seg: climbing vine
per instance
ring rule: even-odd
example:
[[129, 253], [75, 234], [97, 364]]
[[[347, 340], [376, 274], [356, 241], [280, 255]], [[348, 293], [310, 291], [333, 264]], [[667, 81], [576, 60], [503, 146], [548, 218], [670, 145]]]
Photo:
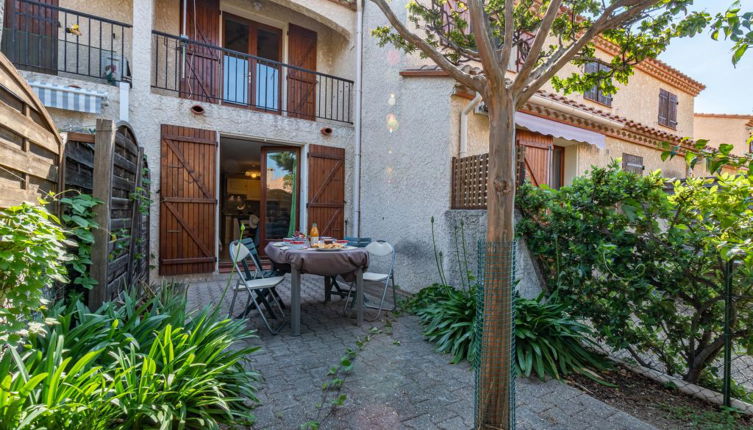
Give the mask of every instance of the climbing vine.
[[88, 194], [78, 193], [70, 197], [64, 197], [59, 200], [65, 209], [61, 218], [69, 236], [73, 238], [77, 244], [73, 259], [69, 263], [69, 272], [72, 278], [71, 283], [90, 290], [98, 282], [90, 276], [89, 268], [92, 262], [91, 258], [92, 246], [94, 242], [93, 230], [100, 227], [94, 219], [93, 209], [97, 205], [102, 203], [102, 201]]

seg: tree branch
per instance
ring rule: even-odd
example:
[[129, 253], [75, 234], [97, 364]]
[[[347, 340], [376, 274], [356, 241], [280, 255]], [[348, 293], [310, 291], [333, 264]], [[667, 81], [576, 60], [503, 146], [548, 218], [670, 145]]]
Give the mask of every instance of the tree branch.
[[[656, 0], [623, 0], [610, 4], [598, 19], [586, 30], [584, 34], [568, 47], [559, 50], [543, 65], [538, 68], [528, 80], [522, 89], [522, 92], [517, 99], [518, 107], [522, 106], [536, 91], [570, 61], [589, 43], [597, 36], [606, 30], [614, 28], [626, 22], [654, 4]], [[622, 13], [611, 16], [618, 8], [632, 6]]]
[[[468, 3], [471, 26], [472, 31], [475, 36], [481, 62], [488, 79], [492, 79], [495, 83], [504, 82], [504, 70], [500, 70], [498, 53], [491, 38], [492, 32], [481, 0], [470, 0]], [[513, 2], [509, 0], [505, 3]]]
[[523, 87], [534, 68], [539, 58], [542, 49], [551, 29], [553, 23], [559, 11], [562, 0], [553, 0], [550, 4], [540, 24], [535, 38], [530, 48], [525, 61], [520, 70], [512, 86], [512, 91], [517, 92]]
[[505, 0], [504, 11], [504, 38], [501, 56], [498, 63], [498, 69], [502, 69], [502, 74], [504, 79], [504, 71], [507, 70], [512, 52], [513, 46], [513, 37], [515, 28], [514, 15], [514, 0]]
[[455, 79], [462, 84], [479, 92], [483, 91], [485, 84], [485, 79], [481, 76], [474, 76], [464, 72], [459, 68], [453, 64], [440, 52], [420, 37], [409, 30], [397, 17], [393, 12], [385, 0], [370, 0], [379, 7], [394, 29], [408, 42], [423, 52], [426, 56], [430, 58], [441, 68], [446, 71]]

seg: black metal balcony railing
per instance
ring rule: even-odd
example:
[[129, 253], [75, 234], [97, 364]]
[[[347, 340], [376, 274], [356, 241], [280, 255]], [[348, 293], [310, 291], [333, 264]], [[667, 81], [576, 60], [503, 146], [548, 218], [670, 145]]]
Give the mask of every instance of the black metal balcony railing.
[[273, 113], [284, 114], [290, 117], [309, 119], [317, 118], [348, 123], [352, 122], [352, 99], [354, 87], [353, 81], [306, 69], [160, 32], [154, 31], [152, 36], [153, 64], [152, 88], [175, 92], [182, 97], [204, 102], [236, 105]]
[[124, 23], [31, 0], [16, 0], [7, 2], [2, 39], [2, 51], [18, 68], [50, 74], [66, 73], [104, 79], [112, 83], [130, 79], [126, 52], [130, 50], [131, 25]]

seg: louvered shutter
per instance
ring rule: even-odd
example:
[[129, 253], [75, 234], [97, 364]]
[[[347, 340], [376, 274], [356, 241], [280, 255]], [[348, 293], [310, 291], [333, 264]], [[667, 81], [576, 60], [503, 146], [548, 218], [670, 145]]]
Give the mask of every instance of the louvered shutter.
[[[609, 106], [613, 105], [612, 104], [612, 96], [603, 94], [601, 91], [598, 91], [598, 101], [603, 104]], [[599, 65], [599, 70], [608, 72], [612, 69], [609, 66], [605, 65]]]
[[658, 123], [661, 125], [668, 126], [668, 105], [669, 93], [661, 88], [660, 91], [659, 97], [658, 118]]
[[668, 111], [667, 118], [669, 127], [676, 128], [677, 124], [677, 110], [678, 100], [677, 95], [668, 92]]

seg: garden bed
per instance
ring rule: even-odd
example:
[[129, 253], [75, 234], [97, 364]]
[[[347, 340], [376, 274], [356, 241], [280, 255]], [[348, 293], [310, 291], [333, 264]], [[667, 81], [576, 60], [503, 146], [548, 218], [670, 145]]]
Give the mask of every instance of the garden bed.
[[610, 387], [596, 382], [584, 376], [575, 374], [567, 377], [567, 383], [612, 406], [655, 426], [660, 429], [695, 429], [740, 430], [753, 428], [753, 417], [749, 416], [727, 413], [717, 406], [681, 392], [673, 387], [661, 384], [646, 377], [635, 373], [620, 365], [616, 365], [612, 370], [599, 372], [602, 378], [617, 387]]

